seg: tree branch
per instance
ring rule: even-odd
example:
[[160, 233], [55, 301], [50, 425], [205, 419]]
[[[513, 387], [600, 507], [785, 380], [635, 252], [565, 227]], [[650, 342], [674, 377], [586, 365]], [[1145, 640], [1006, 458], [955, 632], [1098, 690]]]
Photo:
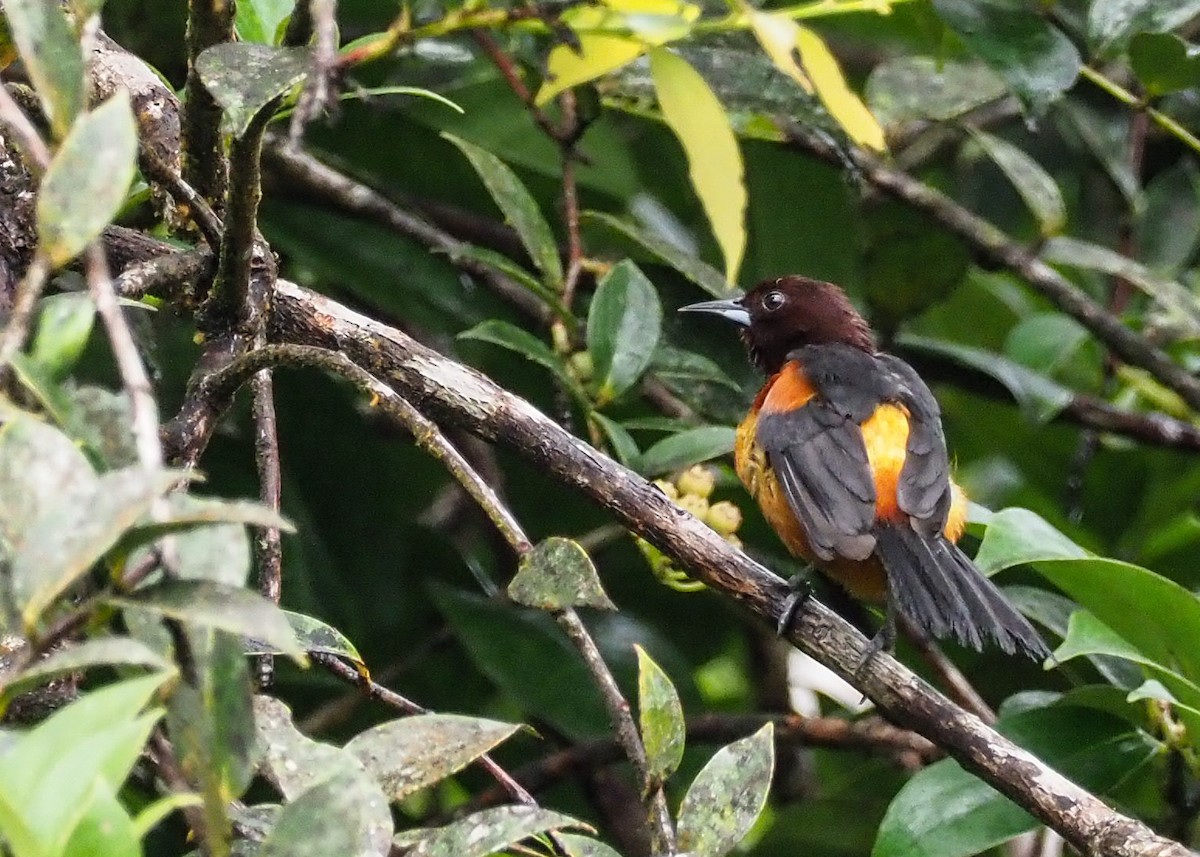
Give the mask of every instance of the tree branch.
[[[555, 478], [588, 496], [641, 536], [674, 557], [700, 579], [774, 627], [790, 592], [785, 582], [732, 547], [706, 525], [673, 504], [652, 485], [568, 433], [523, 400], [507, 392], [483, 376], [415, 342], [405, 334], [285, 281], [278, 282], [271, 334], [273, 341], [312, 345], [337, 350], [389, 384], [423, 411], [511, 448]], [[949, 701], [889, 655], [879, 653], [865, 663], [869, 642], [829, 609], [811, 599], [801, 607], [786, 637], [864, 692], [890, 720], [910, 728], [943, 747], [965, 767], [1055, 829], [1081, 852], [1163, 857], [1190, 854], [1185, 847], [1157, 835], [1140, 822], [1119, 813]]]

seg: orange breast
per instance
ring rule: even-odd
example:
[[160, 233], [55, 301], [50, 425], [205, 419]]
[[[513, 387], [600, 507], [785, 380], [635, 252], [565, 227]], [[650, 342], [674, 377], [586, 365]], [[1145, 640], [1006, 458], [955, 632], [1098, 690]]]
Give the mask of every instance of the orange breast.
[[[876, 557], [860, 562], [846, 560], [820, 561], [810, 554], [803, 529], [791, 510], [781, 486], [767, 463], [765, 452], [755, 442], [759, 413], [776, 413], [802, 406], [816, 394], [798, 364], [791, 362], [766, 384], [756, 400], [755, 407], [738, 427], [735, 448], [735, 466], [740, 479], [760, 506], [766, 519], [792, 553], [816, 565], [859, 598], [873, 601], [882, 600], [886, 592], [884, 571]], [[909, 427], [907, 410], [898, 404], [881, 404], [861, 426], [876, 489], [876, 516], [878, 520], [901, 521], [903, 516], [896, 499], [898, 480], [905, 458]], [[966, 497], [957, 485], [952, 485], [954, 499], [945, 530], [947, 539], [957, 541], [965, 527]]]

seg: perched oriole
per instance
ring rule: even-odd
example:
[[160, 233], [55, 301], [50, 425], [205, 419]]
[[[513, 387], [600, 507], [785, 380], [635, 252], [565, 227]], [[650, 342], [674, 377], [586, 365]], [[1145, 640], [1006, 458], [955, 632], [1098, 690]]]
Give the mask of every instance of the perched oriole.
[[789, 550], [828, 575], [859, 599], [886, 603], [888, 617], [875, 644], [892, 645], [896, 612], [935, 637], [953, 636], [978, 651], [989, 639], [1009, 654], [1019, 650], [1035, 658], [1048, 653], [1039, 635], [955, 544], [965, 527], [966, 497], [952, 480], [938, 404], [914, 369], [895, 356], [878, 351], [870, 327], [838, 286], [795, 275], [762, 282], [742, 298], [704, 302], [683, 307], [684, 311], [712, 313], [740, 325], [751, 359], [768, 377], [736, 434], [735, 463], [737, 473]]

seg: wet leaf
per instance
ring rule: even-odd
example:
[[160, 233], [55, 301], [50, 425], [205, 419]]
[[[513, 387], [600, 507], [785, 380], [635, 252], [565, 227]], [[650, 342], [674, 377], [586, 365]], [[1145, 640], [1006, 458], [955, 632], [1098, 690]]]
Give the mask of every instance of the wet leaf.
[[41, 248], [54, 267], [64, 265], [84, 250], [114, 218], [124, 202], [136, 169], [137, 129], [127, 93], [122, 92], [77, 119], [56, 153], [42, 181], [37, 201], [37, 221]]
[[361, 772], [339, 771], [317, 783], [284, 806], [272, 830], [262, 843], [257, 857], [328, 857], [332, 855], [350, 855], [354, 857], [385, 856], [389, 853], [393, 824], [387, 802], [377, 785]]
[[682, 706], [674, 686], [665, 672], [640, 646], [635, 646], [639, 664], [638, 697], [640, 730], [646, 751], [648, 768], [652, 781], [661, 783], [673, 774], [682, 760], [686, 734]]
[[490, 152], [451, 134], [444, 133], [443, 137], [458, 147], [469, 160], [503, 214], [506, 222], [516, 231], [534, 263], [542, 272], [548, 284], [554, 287], [560, 286], [564, 277], [557, 244], [554, 234], [533, 197], [513, 171], [502, 161]]
[[55, 137], [61, 140], [84, 107], [84, 62], [81, 49], [60, 4], [41, 0], [5, 0], [3, 11], [13, 40], [16, 44], [28, 74], [39, 96]]
[[[360, 654], [351, 641], [337, 629], [314, 617], [285, 610], [284, 615], [294, 631], [299, 645], [307, 652], [316, 652], [335, 655], [351, 661], [360, 666], [364, 663]], [[245, 641], [247, 654], [283, 654], [281, 649], [252, 638]]]
[[882, 62], [872, 70], [866, 85], [866, 97], [873, 113], [883, 125], [928, 119], [943, 121], [955, 119], [971, 110], [1002, 97], [1007, 91], [1003, 81], [983, 63], [944, 60], [921, 56], [902, 56]]
[[733, 450], [735, 430], [727, 426], [699, 426], [672, 435], [656, 443], [643, 453], [641, 471], [643, 476], [655, 476], [728, 454]]
[[723, 107], [699, 73], [687, 62], [666, 48], [658, 48], [650, 52], [650, 67], [660, 107], [667, 123], [683, 147], [687, 159], [691, 184], [700, 200], [724, 259], [726, 281], [736, 283], [746, 246], [745, 219], [747, 200], [741, 151]]
[[759, 816], [766, 801], [774, 766], [774, 746], [773, 725], [768, 723], [752, 735], [734, 742], [718, 751], [694, 780], [680, 806], [677, 823], [679, 849], [699, 857], [720, 857], [731, 852], [742, 840]]
[[1041, 235], [1048, 236], [1059, 233], [1066, 224], [1066, 206], [1061, 193], [1053, 178], [1032, 158], [1021, 149], [996, 136], [974, 129], [970, 129], [971, 136], [1004, 173], [1039, 222]]
[[556, 611], [571, 607], [590, 607], [609, 610], [617, 609], [604, 591], [595, 566], [586, 551], [578, 542], [567, 538], [552, 536], [542, 541], [521, 557], [517, 572], [507, 588], [508, 596], [517, 603], [544, 610]]
[[423, 714], [389, 721], [362, 732], [346, 744], [345, 751], [361, 761], [365, 768], [380, 784], [391, 800], [398, 801], [415, 792], [449, 777], [514, 734], [521, 726], [478, 718], [444, 714]]
[[557, 832], [554, 838], [565, 847], [570, 857], [622, 857], [617, 851], [604, 843], [592, 838], [576, 834]]
[[278, 48], [250, 42], [229, 42], [215, 45], [203, 51], [197, 59], [196, 67], [205, 87], [224, 112], [227, 129], [236, 137], [242, 136], [263, 110], [271, 107], [275, 99], [285, 94], [305, 79], [313, 61], [310, 48]]
[[1081, 56], [1070, 39], [1048, 19], [1020, 0], [976, 0], [970, 3], [962, 3], [955, 0], [934, 0], [934, 8], [945, 23], [965, 42], [968, 47], [1002, 77], [1031, 113], [1039, 115], [1073, 85], [1081, 67]]
[[579, 828], [590, 830], [588, 826], [568, 816], [542, 808], [521, 805], [500, 807], [476, 813], [444, 827], [402, 835], [399, 841], [413, 844], [408, 857], [484, 857], [531, 836], [563, 828]]
[[261, 640], [303, 664], [307, 659], [290, 624], [280, 608], [257, 593], [240, 587], [200, 580], [169, 580], [139, 589], [129, 595], [111, 596], [105, 600], [115, 605], [146, 610], [191, 625], [220, 630]]
[[331, 776], [347, 772], [365, 774], [365, 769], [360, 761], [344, 749], [311, 739], [300, 732], [294, 724], [291, 710], [280, 700], [264, 695], [255, 695], [253, 701], [255, 756], [260, 759], [260, 774], [290, 802]]
[[581, 214], [581, 220], [598, 222], [628, 238], [687, 278], [714, 297], [725, 298], [734, 293], [735, 289], [720, 272], [695, 256], [652, 234], [645, 229], [609, 214], [593, 211], [586, 211]]
[[661, 335], [662, 308], [653, 285], [632, 262], [625, 260], [612, 268], [599, 284], [589, 309], [587, 328], [587, 342], [600, 392], [597, 397], [600, 403], [611, 401], [630, 389], [641, 377], [649, 366]]
[[1175, 0], [1169, 3], [1158, 0], [1095, 0], [1088, 7], [1087, 28], [1089, 42], [1100, 52], [1124, 45], [1136, 33], [1169, 31], [1186, 23], [1200, 13], [1200, 0]]

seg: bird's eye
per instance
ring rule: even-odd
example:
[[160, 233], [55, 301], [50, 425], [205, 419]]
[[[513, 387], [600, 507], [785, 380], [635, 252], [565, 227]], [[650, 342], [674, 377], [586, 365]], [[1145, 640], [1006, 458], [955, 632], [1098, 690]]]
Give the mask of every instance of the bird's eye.
[[765, 310], [770, 311], [776, 310], [783, 306], [786, 301], [784, 294], [780, 291], [775, 290], [765, 293], [762, 299], [762, 305]]

